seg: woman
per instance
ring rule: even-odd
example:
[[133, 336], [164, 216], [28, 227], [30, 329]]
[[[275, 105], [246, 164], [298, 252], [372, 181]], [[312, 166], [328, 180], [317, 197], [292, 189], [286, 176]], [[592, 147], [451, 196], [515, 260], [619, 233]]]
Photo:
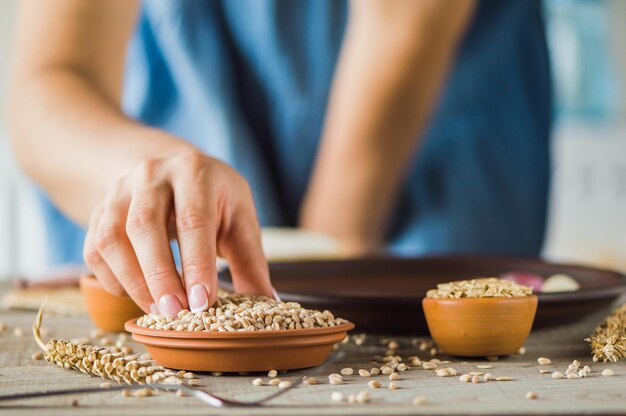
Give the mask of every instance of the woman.
[[[380, 1], [188, 1], [66, 0], [47, 2], [22, 0], [10, 118], [15, 151], [25, 171], [42, 187], [50, 241], [59, 262], [79, 258], [85, 227], [84, 259], [106, 289], [114, 293], [127, 292], [144, 310], [175, 314], [182, 308], [203, 310], [216, 299], [215, 255], [228, 258], [238, 291], [271, 296], [272, 290], [259, 239], [258, 213], [261, 224], [297, 226], [334, 236], [356, 254], [383, 248], [402, 254], [455, 251], [536, 254], [542, 243], [549, 169], [550, 84], [540, 2], [523, 0], [502, 2]], [[168, 239], [176, 238], [180, 248], [182, 280], [177, 272]]]

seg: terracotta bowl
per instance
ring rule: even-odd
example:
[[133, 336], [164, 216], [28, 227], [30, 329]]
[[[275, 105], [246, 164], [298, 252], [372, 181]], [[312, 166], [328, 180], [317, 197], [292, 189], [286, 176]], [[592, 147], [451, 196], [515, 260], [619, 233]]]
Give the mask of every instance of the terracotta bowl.
[[114, 332], [123, 332], [125, 322], [132, 318], [137, 318], [145, 313], [132, 300], [131, 298], [112, 295], [103, 288], [94, 276], [80, 276], [79, 282], [80, 288], [84, 298], [90, 318], [97, 327], [105, 331]]
[[515, 354], [522, 347], [530, 332], [534, 320], [538, 300], [536, 295], [531, 296], [508, 298], [478, 298], [444, 299], [427, 298], [423, 299], [423, 308], [430, 333], [433, 339], [444, 354], [458, 356], [497, 356]]
[[334, 344], [344, 339], [348, 331], [355, 327], [351, 322], [332, 327], [269, 331], [223, 332], [198, 332], [170, 331], [142, 328], [136, 324], [136, 318], [125, 323], [126, 330], [131, 333], [134, 340], [145, 345], [148, 351], [159, 364], [169, 368], [199, 371], [215, 371], [226, 372], [284, 370], [312, 367], [323, 363], [331, 351]]

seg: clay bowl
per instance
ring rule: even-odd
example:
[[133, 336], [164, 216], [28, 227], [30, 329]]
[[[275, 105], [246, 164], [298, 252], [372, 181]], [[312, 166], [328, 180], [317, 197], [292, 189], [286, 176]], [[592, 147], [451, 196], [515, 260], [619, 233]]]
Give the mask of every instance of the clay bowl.
[[506, 298], [472, 298], [450, 299], [423, 298], [423, 307], [429, 331], [433, 339], [444, 354], [456, 356], [497, 356], [515, 354], [522, 347], [530, 332], [536, 312], [538, 300], [537, 296], [533, 296]]
[[80, 288], [84, 298], [90, 318], [97, 327], [105, 331], [112, 332], [123, 332], [125, 322], [132, 318], [137, 318], [145, 313], [128, 297], [116, 296], [106, 291], [93, 275], [80, 276], [79, 282]]
[[140, 327], [136, 323], [136, 319], [130, 319], [125, 326], [126, 330], [131, 333], [134, 340], [145, 345], [148, 351], [159, 364], [169, 368], [199, 371], [215, 371], [226, 372], [284, 370], [313, 367], [322, 364], [330, 353], [334, 344], [343, 340], [349, 330], [354, 329], [354, 324], [347, 323], [332, 327], [268, 331], [222, 332], [195, 332], [158, 330]]

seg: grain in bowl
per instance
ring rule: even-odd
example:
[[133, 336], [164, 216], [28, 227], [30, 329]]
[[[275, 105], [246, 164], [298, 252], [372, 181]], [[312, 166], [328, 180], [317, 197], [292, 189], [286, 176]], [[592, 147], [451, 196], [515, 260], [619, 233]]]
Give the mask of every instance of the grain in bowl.
[[499, 279], [494, 277], [489, 277], [485, 278], [478, 278], [467, 280], [461, 280], [438, 284], [436, 289], [427, 291], [426, 297], [431, 298], [446, 298], [450, 299], [471, 298], [521, 297], [532, 295], [532, 288], [512, 281]]
[[218, 298], [214, 306], [203, 312], [194, 313], [187, 310], [181, 310], [176, 317], [154, 313], [138, 318], [137, 323], [140, 327], [161, 330], [189, 331], [200, 332], [214, 331], [223, 332], [301, 329], [332, 327], [348, 322], [341, 318], [335, 318], [331, 312], [304, 308], [296, 302], [284, 302], [263, 296], [255, 297], [238, 294], [233, 294]]

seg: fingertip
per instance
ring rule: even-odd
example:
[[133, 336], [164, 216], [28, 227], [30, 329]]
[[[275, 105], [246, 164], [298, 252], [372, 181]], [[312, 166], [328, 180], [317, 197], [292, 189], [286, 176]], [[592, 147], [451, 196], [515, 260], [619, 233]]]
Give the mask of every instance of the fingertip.
[[281, 302], [281, 299], [278, 293], [274, 287], [272, 285], [272, 292], [273, 298], [277, 301]]
[[164, 315], [177, 316], [179, 312], [183, 309], [182, 304], [179, 299], [175, 296], [171, 294], [167, 294], [160, 297], [159, 302], [159, 308], [160, 312]]
[[202, 312], [208, 309], [209, 303], [209, 298], [207, 290], [203, 284], [197, 283], [192, 286], [189, 290], [188, 296], [188, 300], [189, 306], [191, 311], [195, 313]]

